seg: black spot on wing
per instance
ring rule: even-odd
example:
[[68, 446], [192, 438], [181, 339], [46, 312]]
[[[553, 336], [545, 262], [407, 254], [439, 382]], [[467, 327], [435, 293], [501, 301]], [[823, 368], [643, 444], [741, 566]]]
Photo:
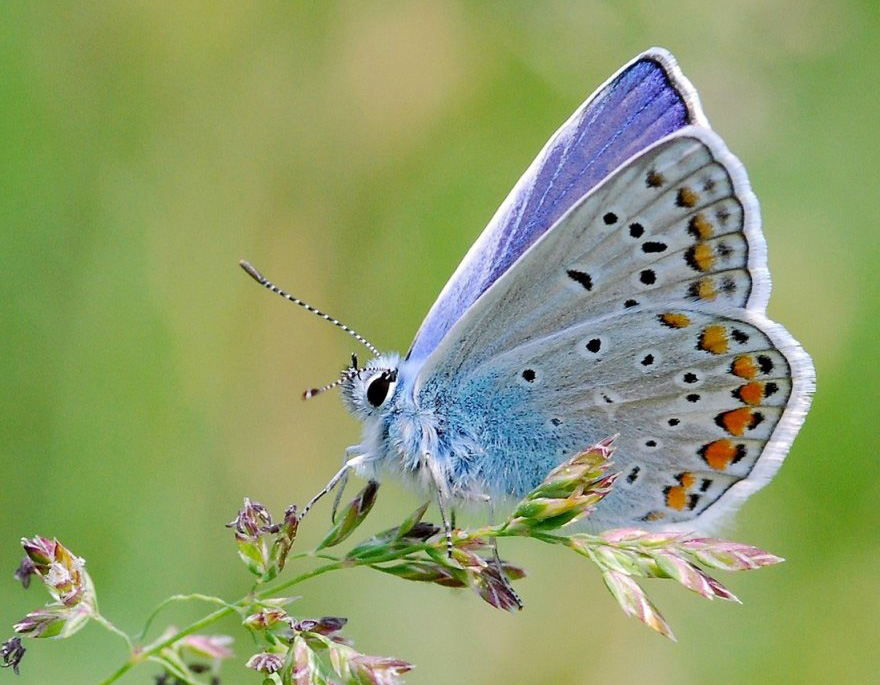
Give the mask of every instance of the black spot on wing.
[[582, 286], [588, 291], [592, 290], [593, 284], [592, 278], [588, 273], [574, 269], [570, 269], [565, 273], [573, 280]]

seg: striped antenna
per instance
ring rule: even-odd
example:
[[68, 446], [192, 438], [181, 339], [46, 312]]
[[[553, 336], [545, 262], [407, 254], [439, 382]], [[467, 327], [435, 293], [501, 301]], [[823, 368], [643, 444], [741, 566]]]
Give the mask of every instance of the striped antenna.
[[322, 387], [310, 389], [304, 392], [302, 398], [305, 400], [309, 400], [317, 395], [332, 389], [338, 386], [347, 380], [351, 379], [359, 373], [358, 364], [358, 359], [356, 354], [352, 353], [351, 358], [351, 367], [343, 371], [339, 379]]
[[[365, 346], [376, 356], [380, 356], [378, 349], [354, 330], [332, 317], [324, 313], [298, 298], [280, 289], [262, 275], [258, 270], [245, 260], [241, 260], [240, 265], [253, 279], [271, 291], [301, 306], [310, 312], [317, 315], [348, 333]], [[343, 378], [328, 387], [306, 392], [315, 394], [336, 385], [341, 382]]]
[[305, 400], [311, 399], [319, 394], [321, 394], [338, 386], [356, 374], [358, 370], [346, 370], [340, 378], [330, 383], [318, 388], [313, 388], [303, 392], [302, 398]]

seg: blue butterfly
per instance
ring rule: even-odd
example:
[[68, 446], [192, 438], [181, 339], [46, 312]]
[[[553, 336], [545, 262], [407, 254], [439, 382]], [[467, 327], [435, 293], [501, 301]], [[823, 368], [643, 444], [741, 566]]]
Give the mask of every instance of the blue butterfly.
[[[355, 357], [338, 382], [347, 408], [363, 422], [363, 435], [330, 487], [352, 470], [369, 479], [399, 478], [438, 498], [441, 507], [464, 501], [497, 503], [518, 498], [537, 486], [554, 466], [611, 435], [618, 434], [615, 467], [622, 475], [588, 520], [593, 529], [627, 526], [689, 530], [710, 528], [770, 480], [780, 466], [809, 408], [815, 373], [809, 356], [784, 328], [765, 316], [770, 284], [758, 206], [743, 167], [709, 127], [695, 91], [668, 52], [652, 48], [634, 59], [606, 82], [558, 130], [523, 175], [450, 279], [422, 324], [407, 355], [381, 354], [359, 335], [332, 319], [369, 347], [376, 357], [360, 368]], [[265, 286], [277, 289], [246, 265]]]

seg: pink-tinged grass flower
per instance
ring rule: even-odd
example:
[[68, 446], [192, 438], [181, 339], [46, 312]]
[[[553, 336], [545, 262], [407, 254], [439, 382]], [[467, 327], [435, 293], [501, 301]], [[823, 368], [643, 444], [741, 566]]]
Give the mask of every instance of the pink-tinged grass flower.
[[37, 574], [44, 583], [52, 596], [57, 602], [71, 608], [86, 599], [92, 603], [94, 599], [90, 581], [84, 569], [84, 560], [74, 555], [56, 539], [50, 539], [38, 535], [33, 538], [22, 538], [22, 545], [30, 562], [30, 566], [23, 562], [19, 569], [22, 574]]
[[254, 631], [262, 631], [269, 630], [277, 626], [288, 626], [290, 617], [285, 610], [274, 607], [265, 607], [248, 616], [243, 622], [245, 626]]
[[47, 608], [49, 607], [30, 612], [22, 619], [13, 625], [13, 630], [19, 634], [37, 638], [45, 638], [58, 637], [63, 631], [69, 617], [69, 611], [62, 607]]
[[308, 645], [303, 637], [297, 635], [288, 654], [289, 664], [287, 659], [285, 665], [289, 665], [292, 678], [288, 681], [295, 685], [318, 685], [327, 681], [323, 677], [321, 665], [317, 654]]
[[360, 685], [403, 685], [402, 676], [414, 668], [411, 663], [392, 657], [375, 656], [363, 654], [350, 647], [325, 641], [323, 647], [318, 646], [318, 652], [326, 649], [326, 653], [333, 671], [338, 675], [342, 682]]
[[662, 634], [673, 637], [668, 626], [633, 578], [670, 578], [686, 588], [708, 599], [717, 598], [735, 602], [740, 601], [728, 588], [705, 572], [699, 565], [730, 571], [753, 569], [782, 562], [781, 558], [754, 547], [715, 538], [704, 538], [678, 532], [665, 532], [653, 533], [633, 528], [605, 531], [600, 535], [577, 534], [566, 538], [566, 545], [593, 561], [602, 571], [605, 582], [626, 613], [637, 617]]
[[96, 612], [96, 599], [93, 585], [84, 568], [84, 560], [74, 555], [56, 539], [37, 536], [31, 538], [23, 538], [22, 543], [26, 556], [15, 575], [27, 587], [32, 576], [40, 577], [54, 601], [42, 608], [30, 612], [12, 627], [17, 634], [38, 638], [66, 638], [81, 629]]
[[521, 569], [510, 565], [500, 560], [492, 559], [486, 559], [473, 552], [457, 548], [453, 552], [453, 557], [467, 573], [466, 577], [471, 588], [485, 601], [493, 607], [509, 611], [516, 611], [522, 609], [522, 602], [510, 584], [510, 579], [517, 579], [525, 576], [525, 572]]
[[413, 665], [400, 659], [362, 655], [356, 655], [350, 659], [350, 667], [354, 682], [372, 685], [397, 685], [403, 682], [401, 676], [413, 669]]
[[607, 570], [602, 573], [605, 584], [626, 614], [636, 617], [654, 630], [675, 641], [674, 635], [666, 621], [641, 588], [631, 577], [616, 571]]
[[270, 580], [275, 575], [276, 569], [270, 564], [270, 531], [273, 525], [272, 518], [269, 512], [260, 504], [245, 497], [243, 507], [239, 512], [235, 520], [226, 525], [233, 529], [239, 555], [251, 572], [262, 579]]
[[226, 526], [233, 529], [240, 557], [251, 572], [259, 578], [260, 582], [266, 582], [275, 578], [284, 567], [297, 533], [299, 521], [295, 504], [287, 508], [282, 522], [274, 523], [268, 510], [257, 502], [245, 497], [243, 507], [239, 512], [235, 520]]
[[473, 586], [478, 595], [493, 607], [512, 612], [521, 610], [523, 606], [522, 601], [510, 584], [510, 577], [507, 573], [509, 567], [501, 567], [497, 564], [490, 563], [473, 575]]
[[558, 529], [581, 519], [588, 515], [596, 505], [610, 493], [618, 474], [607, 474], [611, 464], [610, 457], [613, 451], [613, 439], [608, 439], [562, 463], [551, 471], [542, 483], [528, 494], [518, 505], [505, 527], [507, 531], [525, 535], [534, 531]]
[[727, 571], [753, 570], [765, 566], [781, 563], [784, 559], [755, 547], [716, 538], [703, 538], [693, 537], [682, 541], [679, 545], [680, 550], [694, 558], [697, 562], [709, 567]]
[[279, 571], [283, 570], [297, 533], [299, 524], [299, 519], [296, 505], [291, 505], [285, 512], [284, 520], [277, 526], [276, 537], [270, 553], [271, 558], [277, 566]]
[[250, 657], [246, 663], [246, 667], [268, 675], [278, 672], [284, 667], [284, 659], [283, 655], [267, 652], [261, 652]]

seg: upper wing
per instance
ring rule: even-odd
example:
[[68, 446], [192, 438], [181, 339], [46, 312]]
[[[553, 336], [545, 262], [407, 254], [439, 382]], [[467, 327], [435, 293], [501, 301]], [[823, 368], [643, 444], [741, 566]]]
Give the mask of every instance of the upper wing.
[[808, 355], [782, 327], [768, 320], [764, 313], [770, 285], [757, 205], [743, 168], [712, 131], [690, 126], [658, 142], [614, 172], [553, 226], [468, 309], [423, 366], [414, 391], [425, 401], [442, 400], [452, 414], [465, 406], [486, 453], [479, 460], [484, 487], [491, 492], [519, 495], [538, 484], [550, 465], [615, 433], [621, 433], [615, 462], [632, 480], [614, 491], [591, 519], [605, 525], [710, 522], [765, 483], [780, 464], [807, 411], [814, 374]]
[[446, 285], [421, 325], [407, 356], [411, 359], [426, 359], [466, 310], [542, 235], [566, 212], [621, 163], [663, 137], [690, 124], [707, 125], [695, 91], [680, 71], [673, 57], [664, 50], [655, 48], [642, 54], [625, 66], [590, 97], [553, 136], [517, 183]]

